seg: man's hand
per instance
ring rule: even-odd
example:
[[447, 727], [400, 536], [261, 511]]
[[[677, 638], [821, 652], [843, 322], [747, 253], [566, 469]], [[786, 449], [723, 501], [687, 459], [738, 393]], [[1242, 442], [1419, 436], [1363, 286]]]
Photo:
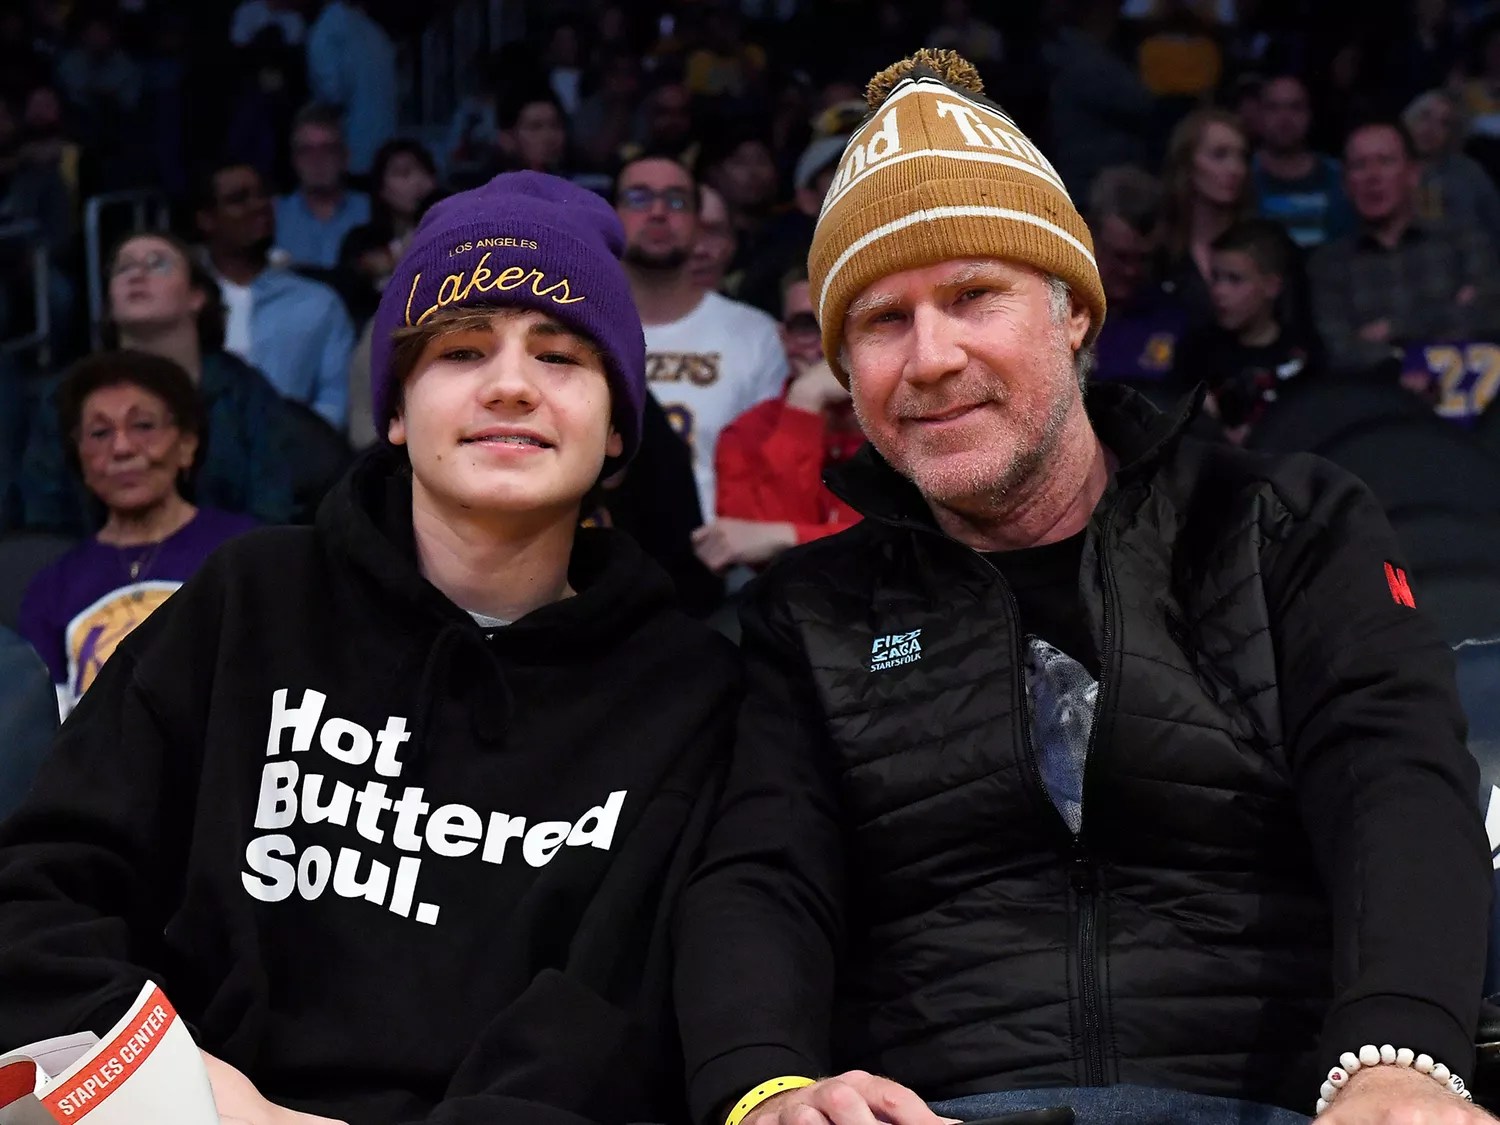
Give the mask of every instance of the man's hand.
[[1386, 1065], [1364, 1068], [1354, 1074], [1326, 1112], [1317, 1119], [1319, 1125], [1473, 1125], [1496, 1120], [1491, 1115], [1449, 1091], [1430, 1077], [1413, 1069]]
[[852, 1071], [817, 1082], [813, 1085], [778, 1094], [762, 1103], [744, 1120], [743, 1125], [903, 1125], [940, 1125], [949, 1120], [936, 1116], [914, 1092], [888, 1079], [877, 1077], [862, 1071]]
[[1357, 333], [1358, 337], [1365, 341], [1375, 343], [1389, 343], [1391, 332], [1391, 325], [1389, 319], [1382, 319], [1370, 323], [1359, 329]]
[[848, 390], [841, 384], [826, 361], [821, 360], [804, 368], [794, 379], [787, 390], [786, 401], [787, 405], [813, 413], [821, 413], [825, 408], [838, 405], [848, 401], [850, 397]]
[[200, 1051], [220, 1117], [220, 1125], [346, 1125], [333, 1119], [297, 1112], [268, 1101], [248, 1078], [236, 1068], [204, 1051]]
[[736, 565], [758, 566], [769, 562], [796, 543], [796, 530], [791, 523], [757, 521], [724, 517], [700, 528], [692, 534], [693, 549], [705, 566], [716, 573], [721, 573]]

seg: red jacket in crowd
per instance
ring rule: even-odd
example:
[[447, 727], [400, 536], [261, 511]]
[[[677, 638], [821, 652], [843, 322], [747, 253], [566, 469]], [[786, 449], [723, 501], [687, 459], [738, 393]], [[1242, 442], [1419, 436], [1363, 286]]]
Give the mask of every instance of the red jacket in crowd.
[[852, 426], [846, 429], [831, 423], [828, 416], [788, 406], [783, 399], [770, 399], [744, 413], [721, 432], [716, 451], [718, 516], [768, 522], [790, 522], [794, 527], [800, 544], [846, 529], [859, 521], [860, 516], [822, 484], [822, 471], [829, 464], [847, 459], [863, 444], [863, 435]]

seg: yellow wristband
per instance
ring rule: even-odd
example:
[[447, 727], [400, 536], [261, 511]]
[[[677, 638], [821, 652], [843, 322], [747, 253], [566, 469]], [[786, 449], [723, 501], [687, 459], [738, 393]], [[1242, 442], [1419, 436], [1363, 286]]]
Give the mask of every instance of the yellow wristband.
[[791, 1090], [801, 1088], [815, 1084], [815, 1079], [798, 1076], [783, 1076], [768, 1081], [754, 1088], [739, 1101], [726, 1117], [724, 1125], [739, 1125], [756, 1107], [773, 1096]]

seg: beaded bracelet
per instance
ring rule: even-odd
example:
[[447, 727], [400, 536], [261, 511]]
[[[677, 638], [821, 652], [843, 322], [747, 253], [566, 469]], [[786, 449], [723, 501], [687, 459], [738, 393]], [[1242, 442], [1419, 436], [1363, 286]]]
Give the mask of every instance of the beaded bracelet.
[[1344, 1052], [1340, 1058], [1340, 1064], [1331, 1069], [1321, 1088], [1315, 1112], [1320, 1115], [1332, 1104], [1340, 1090], [1348, 1083], [1353, 1074], [1365, 1067], [1388, 1065], [1414, 1069], [1428, 1076], [1451, 1092], [1472, 1103], [1473, 1099], [1461, 1077], [1452, 1073], [1446, 1065], [1434, 1061], [1430, 1055], [1416, 1053], [1406, 1047], [1398, 1049], [1388, 1044], [1377, 1047], [1367, 1043], [1357, 1052]]

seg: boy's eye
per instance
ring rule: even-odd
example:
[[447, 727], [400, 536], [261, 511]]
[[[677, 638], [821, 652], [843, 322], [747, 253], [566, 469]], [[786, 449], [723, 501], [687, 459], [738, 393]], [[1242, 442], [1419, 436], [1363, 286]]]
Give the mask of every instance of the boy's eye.
[[580, 362], [577, 357], [567, 353], [554, 351], [541, 353], [536, 357], [541, 361], [546, 363], [566, 365], [576, 365]]
[[455, 346], [443, 350], [438, 357], [442, 360], [453, 362], [464, 362], [482, 358], [482, 353], [476, 348], [464, 346]]

